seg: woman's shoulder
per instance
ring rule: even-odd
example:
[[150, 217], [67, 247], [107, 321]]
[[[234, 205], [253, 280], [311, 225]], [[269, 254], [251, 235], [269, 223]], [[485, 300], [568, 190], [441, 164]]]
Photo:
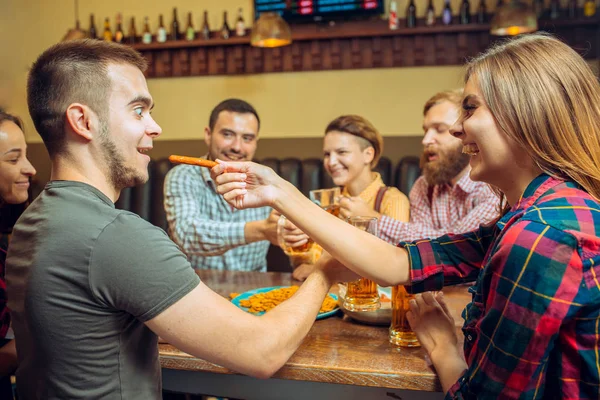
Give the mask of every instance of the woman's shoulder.
[[387, 189], [384, 196], [384, 200], [396, 200], [400, 201], [400, 200], [404, 201], [404, 200], [408, 202], [408, 197], [396, 187], [387, 187]]

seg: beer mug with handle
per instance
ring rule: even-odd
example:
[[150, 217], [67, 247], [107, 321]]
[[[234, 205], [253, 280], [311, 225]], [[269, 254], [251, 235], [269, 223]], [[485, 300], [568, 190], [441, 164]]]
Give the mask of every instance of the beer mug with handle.
[[[344, 308], [351, 311], [375, 311], [381, 307], [377, 284], [369, 279], [361, 278], [356, 281], [347, 283], [347, 290], [343, 305]], [[356, 216], [348, 218], [348, 222], [353, 226], [377, 236], [377, 218]]]

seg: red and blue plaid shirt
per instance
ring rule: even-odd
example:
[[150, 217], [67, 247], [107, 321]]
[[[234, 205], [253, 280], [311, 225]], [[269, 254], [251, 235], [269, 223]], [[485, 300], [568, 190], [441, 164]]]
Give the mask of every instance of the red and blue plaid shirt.
[[476, 284], [469, 289], [474, 296], [463, 312], [465, 341], [464, 348], [468, 368], [447, 394], [446, 398], [494, 399], [499, 398], [539, 399], [543, 398], [600, 399], [600, 203], [573, 183], [556, 179], [543, 174], [531, 182], [519, 202], [495, 224], [467, 234], [443, 236], [437, 239], [402, 244], [409, 252], [413, 293], [440, 289], [444, 285], [476, 280]]

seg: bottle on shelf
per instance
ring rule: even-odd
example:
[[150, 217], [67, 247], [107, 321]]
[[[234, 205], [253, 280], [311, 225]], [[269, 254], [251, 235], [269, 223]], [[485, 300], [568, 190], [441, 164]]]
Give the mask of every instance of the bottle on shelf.
[[585, 0], [583, 9], [585, 10], [583, 12], [585, 17], [593, 17], [596, 13], [596, 4], [595, 0]]
[[416, 6], [414, 2], [414, 0], [410, 0], [407, 6], [406, 13], [406, 25], [408, 28], [412, 28], [416, 27], [417, 23], [416, 10]]
[[122, 26], [122, 17], [121, 13], [117, 13], [116, 18], [116, 25], [117, 23], [116, 30], [114, 36], [114, 41], [117, 43], [122, 43], [124, 38], [124, 34]]
[[398, 28], [398, 22], [397, 5], [395, 0], [391, 0], [390, 5], [389, 18], [388, 22], [390, 31], [391, 30], [397, 30]]
[[445, 4], [442, 13], [442, 23], [445, 25], [450, 25], [452, 22], [452, 12], [450, 4], [450, 0], [444, 0]]
[[191, 12], [188, 12], [188, 17], [187, 24], [185, 32], [185, 36], [186, 40], [191, 41], [195, 39], [196, 37], [196, 33], [193, 25], [192, 14]]
[[167, 32], [164, 26], [163, 16], [161, 13], [159, 16], [159, 26], [157, 32], [156, 38], [157, 42], [162, 43], [166, 42], [167, 38]]
[[132, 45], [136, 43], [137, 39], [137, 34], [135, 24], [135, 18], [132, 16], [130, 19], [129, 31], [128, 33], [127, 42]]
[[534, 0], [534, 2], [533, 7], [537, 17], [539, 19], [543, 18], [545, 15], [545, 7], [544, 0]]
[[435, 25], [436, 20], [435, 11], [433, 4], [433, 0], [429, 0], [425, 16], [425, 23], [427, 26], [431, 26]]
[[146, 16], [144, 19], [144, 30], [142, 36], [142, 43], [146, 44], [150, 44], [152, 41], [152, 34], [150, 30], [149, 23], [149, 18]]
[[550, 14], [549, 12], [550, 19], [555, 20], [561, 17], [561, 8], [560, 1], [558, 0], [551, 0], [550, 5]]
[[236, 21], [235, 29], [236, 33], [236, 36], [241, 37], [246, 35], [246, 31], [245, 22], [243, 16], [243, 12], [242, 8], [239, 8], [238, 13], [238, 17]]
[[477, 23], [482, 24], [486, 23], [487, 21], [487, 9], [486, 5], [485, 0], [480, 0], [477, 11]]
[[227, 15], [227, 11], [223, 11], [223, 24], [220, 30], [220, 37], [223, 39], [229, 39], [231, 32], [227, 21], [228, 17]]
[[568, 18], [573, 19], [577, 18], [578, 16], [578, 1], [576, 0], [569, 0], [568, 5]]
[[461, 4], [459, 18], [459, 23], [462, 24], [469, 24], [471, 21], [470, 9], [470, 5], [469, 0], [463, 0]]
[[90, 16], [90, 20], [89, 37], [92, 39], [96, 39], [97, 37], [97, 32], [95, 24], [94, 14], [91, 14]]
[[113, 41], [113, 35], [110, 26], [109, 17], [105, 18], [103, 36], [103, 40], [108, 41]]
[[204, 11], [203, 23], [201, 31], [201, 35], [202, 39], [206, 40], [210, 39], [210, 29], [208, 21], [208, 12]]
[[177, 7], [173, 8], [173, 18], [171, 26], [171, 29], [170, 40], [179, 40], [180, 35], [179, 30], [179, 23], [177, 15]]

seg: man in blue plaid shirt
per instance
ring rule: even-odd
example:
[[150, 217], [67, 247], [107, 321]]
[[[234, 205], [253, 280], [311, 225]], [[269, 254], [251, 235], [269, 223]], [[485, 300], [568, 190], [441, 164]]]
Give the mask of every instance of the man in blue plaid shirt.
[[[166, 213], [171, 237], [186, 254], [193, 267], [203, 269], [249, 271], [266, 271], [266, 256], [270, 242], [277, 244], [276, 229], [278, 215], [272, 212], [270, 207], [242, 210], [233, 209], [215, 190], [215, 185], [208, 169], [190, 165], [177, 165], [166, 176], [164, 188]], [[252, 160], [256, 150], [260, 125], [260, 119], [254, 107], [245, 101], [237, 99], [228, 99], [217, 105], [211, 113], [208, 127], [205, 128], [205, 141], [208, 147], [206, 158], [211, 160], [244, 161]]]

